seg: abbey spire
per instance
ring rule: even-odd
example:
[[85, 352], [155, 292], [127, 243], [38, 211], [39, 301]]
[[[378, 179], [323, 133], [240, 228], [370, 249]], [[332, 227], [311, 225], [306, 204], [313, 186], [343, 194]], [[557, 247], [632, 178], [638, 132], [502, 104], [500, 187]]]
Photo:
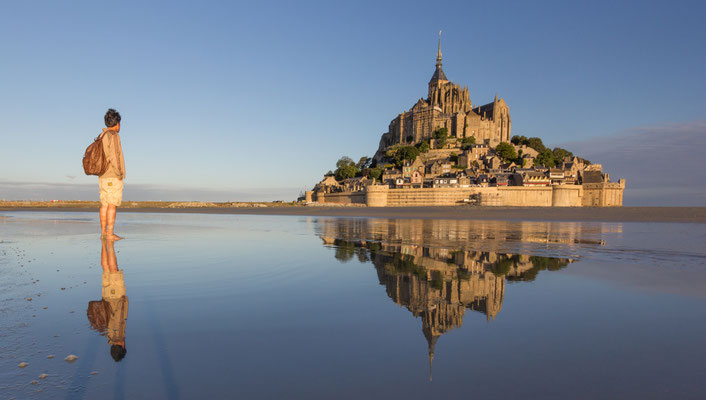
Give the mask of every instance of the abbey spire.
[[444, 73], [442, 69], [442, 63], [441, 40], [441, 31], [439, 31], [439, 36], [438, 49], [436, 63], [436, 68], [434, 73], [429, 83], [430, 88], [438, 85], [440, 81], [444, 81], [444, 82], [448, 81], [448, 80]]

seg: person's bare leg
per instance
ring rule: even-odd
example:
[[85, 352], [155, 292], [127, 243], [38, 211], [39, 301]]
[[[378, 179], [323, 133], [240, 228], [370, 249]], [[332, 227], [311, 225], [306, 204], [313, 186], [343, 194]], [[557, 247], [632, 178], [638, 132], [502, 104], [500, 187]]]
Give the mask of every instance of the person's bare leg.
[[114, 234], [114, 223], [115, 225], [117, 207], [114, 205], [108, 205], [107, 214], [106, 232], [105, 237], [109, 240], [119, 240], [123, 238]]
[[101, 206], [99, 210], [100, 223], [101, 227], [101, 238], [105, 238], [107, 221], [108, 205], [106, 204], [101, 204]]

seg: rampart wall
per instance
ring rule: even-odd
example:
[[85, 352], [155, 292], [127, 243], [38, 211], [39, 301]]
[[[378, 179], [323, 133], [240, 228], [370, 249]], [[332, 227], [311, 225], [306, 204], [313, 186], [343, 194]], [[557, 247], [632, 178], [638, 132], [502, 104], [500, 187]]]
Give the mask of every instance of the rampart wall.
[[320, 203], [351, 204], [364, 204], [373, 207], [438, 206], [449, 206], [469, 203], [484, 206], [565, 207], [597, 206], [601, 207], [622, 206], [625, 180], [614, 183], [599, 183], [579, 185], [559, 185], [535, 187], [519, 186], [455, 188], [414, 188], [392, 189], [382, 185], [368, 186], [365, 191], [335, 193], [311, 192], [307, 193], [307, 200]]

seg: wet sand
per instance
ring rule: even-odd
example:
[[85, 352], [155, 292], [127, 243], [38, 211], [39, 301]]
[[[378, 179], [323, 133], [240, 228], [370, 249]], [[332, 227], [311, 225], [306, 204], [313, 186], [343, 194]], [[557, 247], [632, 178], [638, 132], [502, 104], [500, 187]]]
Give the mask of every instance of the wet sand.
[[[344, 217], [395, 218], [493, 220], [522, 221], [583, 221], [606, 222], [667, 222], [690, 223], [706, 223], [706, 207], [627, 207], [593, 208], [589, 207], [573, 208], [511, 207], [349, 207], [296, 206], [288, 207], [194, 207], [174, 208], [152, 207], [120, 208], [119, 213], [192, 213], [215, 214], [318, 216]], [[0, 207], [0, 211], [80, 212], [92, 211], [96, 208], [82, 207]]]

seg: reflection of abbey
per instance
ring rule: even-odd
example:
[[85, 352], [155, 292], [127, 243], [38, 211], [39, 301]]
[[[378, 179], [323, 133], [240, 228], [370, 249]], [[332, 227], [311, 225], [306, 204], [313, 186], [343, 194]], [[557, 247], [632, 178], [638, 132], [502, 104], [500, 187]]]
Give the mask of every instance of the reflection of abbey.
[[358, 204], [377, 207], [394, 206], [441, 206], [466, 204], [485, 206], [579, 207], [584, 206], [622, 206], [625, 180], [613, 182], [600, 164], [595, 164], [559, 147], [547, 148], [538, 137], [512, 136], [512, 124], [508, 104], [496, 95], [492, 102], [485, 104], [473, 104], [468, 89], [450, 81], [442, 68], [441, 38], [440, 36], [435, 70], [428, 84], [427, 97], [421, 98], [408, 110], [396, 116], [380, 139], [378, 149], [372, 158], [364, 157], [357, 163], [347, 157], [340, 158], [336, 170], [329, 173], [304, 196], [307, 203]]
[[448, 80], [442, 68], [441, 38], [439, 38], [439, 46], [437, 54], [436, 69], [428, 85], [428, 99], [420, 99], [410, 110], [399, 115], [390, 123], [388, 132], [383, 135], [380, 142], [380, 151], [394, 144], [414, 144], [426, 139], [433, 139], [434, 132], [440, 128], [445, 128], [452, 138], [462, 139], [468, 137], [474, 137], [477, 143], [486, 143], [494, 146], [503, 141], [509, 142], [511, 137], [511, 123], [509, 108], [503, 99], [498, 100], [497, 95], [492, 103], [474, 107], [470, 99], [468, 87], [462, 87]]
[[[568, 258], [554, 258], [506, 253], [492, 248], [507, 248], [508, 242], [528, 243], [543, 246], [554, 243], [592, 245], [601, 245], [602, 241], [581, 239], [580, 234], [588, 234], [580, 224], [561, 224], [536, 222], [522, 223], [469, 221], [333, 219], [320, 221], [318, 234], [325, 244], [335, 247], [336, 258], [343, 262], [354, 259], [364, 262], [370, 261], [375, 267], [380, 284], [384, 285], [388, 296], [397, 304], [406, 308], [416, 317], [422, 319], [422, 331], [428, 343], [430, 362], [434, 356], [434, 347], [440, 336], [453, 329], [461, 327], [466, 309], [484, 314], [488, 322], [494, 320], [502, 308], [507, 282], [533, 281], [541, 270], [560, 270], [573, 261]], [[477, 239], [490, 246], [490, 251], [471, 250]]]

